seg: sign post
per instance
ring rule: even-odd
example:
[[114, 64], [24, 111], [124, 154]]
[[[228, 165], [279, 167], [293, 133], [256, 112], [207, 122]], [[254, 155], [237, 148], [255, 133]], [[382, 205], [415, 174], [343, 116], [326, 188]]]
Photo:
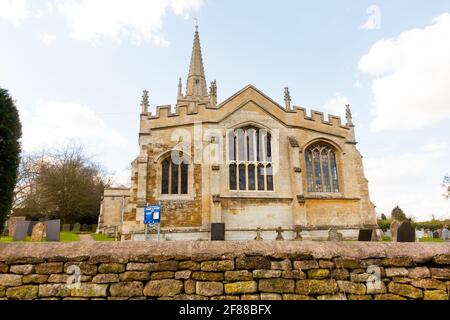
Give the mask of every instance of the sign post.
[[148, 232], [149, 225], [152, 225], [152, 228], [157, 227], [157, 232], [158, 242], [160, 239], [160, 232], [161, 210], [161, 206], [159, 205], [146, 205], [144, 211], [144, 222], [146, 226], [145, 227], [145, 237], [146, 241], [147, 241], [149, 237]]

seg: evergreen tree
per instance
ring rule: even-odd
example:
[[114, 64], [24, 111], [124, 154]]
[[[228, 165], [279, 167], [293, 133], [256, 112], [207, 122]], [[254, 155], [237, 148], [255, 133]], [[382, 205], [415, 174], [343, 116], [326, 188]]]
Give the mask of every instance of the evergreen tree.
[[391, 218], [401, 222], [406, 220], [407, 218], [405, 214], [402, 209], [398, 206], [397, 206], [392, 210], [391, 214]]
[[17, 174], [20, 158], [20, 140], [22, 133], [22, 129], [19, 117], [18, 111], [13, 100], [10, 96], [7, 90], [0, 88], [0, 233], [3, 229], [5, 221], [10, 213], [13, 200], [13, 195], [15, 184], [16, 184]]
[[383, 212], [381, 215], [381, 219], [383, 220], [387, 220], [387, 218], [385, 214]]

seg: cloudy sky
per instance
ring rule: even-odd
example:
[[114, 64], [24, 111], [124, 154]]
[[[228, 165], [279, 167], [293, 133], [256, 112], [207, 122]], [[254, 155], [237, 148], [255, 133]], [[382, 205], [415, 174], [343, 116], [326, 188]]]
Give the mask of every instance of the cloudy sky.
[[450, 217], [450, 202], [442, 199], [441, 181], [450, 168], [450, 0], [344, 1], [174, 0], [0, 0], [0, 86], [9, 89], [19, 107], [24, 128], [23, 149], [29, 152], [61, 146], [69, 142], [80, 144], [122, 182], [129, 180], [127, 168], [138, 152], [137, 140], [139, 107], [142, 90], [149, 89], [152, 106], [175, 103], [178, 77], [186, 78], [192, 45], [194, 17], [199, 17], [201, 38], [208, 81], [218, 79], [219, 100], [224, 100], [250, 82], [278, 102], [283, 103], [283, 87], [290, 86], [293, 104], [342, 116], [345, 103], [352, 103], [360, 151], [363, 156], [372, 199], [377, 206], [377, 213], [388, 213], [398, 204], [410, 215], [420, 220]]

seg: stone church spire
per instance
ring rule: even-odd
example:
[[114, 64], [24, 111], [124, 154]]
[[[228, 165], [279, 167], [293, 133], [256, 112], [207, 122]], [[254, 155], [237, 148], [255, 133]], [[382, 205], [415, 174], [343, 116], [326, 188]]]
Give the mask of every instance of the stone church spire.
[[191, 60], [188, 78], [187, 80], [186, 97], [189, 98], [204, 97], [208, 97], [207, 87], [204, 69], [199, 35], [198, 29], [198, 25], [196, 25], [196, 29], [194, 37], [194, 41]]

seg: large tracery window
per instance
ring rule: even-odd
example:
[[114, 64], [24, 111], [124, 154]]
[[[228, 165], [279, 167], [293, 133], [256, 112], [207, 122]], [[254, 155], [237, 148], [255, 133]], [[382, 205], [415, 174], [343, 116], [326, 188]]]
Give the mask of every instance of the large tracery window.
[[161, 194], [188, 194], [188, 165], [187, 161], [183, 158], [182, 153], [177, 155], [174, 153], [162, 161], [161, 168], [162, 168], [161, 183]]
[[319, 142], [308, 147], [305, 153], [306, 166], [307, 170], [307, 180], [308, 192], [332, 192], [336, 193], [339, 192], [339, 186], [337, 169], [336, 158], [336, 153], [333, 147], [325, 143]]
[[272, 155], [272, 140], [270, 132], [264, 129], [257, 128], [252, 126], [237, 129], [228, 133], [228, 152], [229, 174], [229, 189], [235, 191], [274, 191]]

